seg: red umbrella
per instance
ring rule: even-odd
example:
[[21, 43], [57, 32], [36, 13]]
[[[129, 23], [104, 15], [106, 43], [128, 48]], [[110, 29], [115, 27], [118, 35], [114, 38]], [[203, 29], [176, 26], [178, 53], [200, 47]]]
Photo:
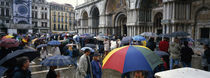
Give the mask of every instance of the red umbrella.
[[18, 47], [19, 46], [19, 42], [17, 40], [8, 38], [9, 39], [4, 39], [0, 42], [0, 46], [3, 47], [7, 48]]

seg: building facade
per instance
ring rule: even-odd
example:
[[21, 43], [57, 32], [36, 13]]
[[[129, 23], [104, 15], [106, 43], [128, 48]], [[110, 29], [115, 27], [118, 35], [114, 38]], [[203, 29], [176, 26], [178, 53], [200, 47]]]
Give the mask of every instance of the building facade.
[[0, 32], [7, 32], [8, 28], [11, 22], [12, 24], [13, 20], [10, 18], [14, 16], [13, 15], [12, 11], [13, 13], [12, 9], [11, 5], [12, 7], [12, 2], [14, 1], [11, 0], [0, 0]]
[[1, 5], [0, 6], [1, 10], [0, 14], [1, 13], [0, 21], [1, 25], [0, 24], [1, 32], [3, 32], [13, 34], [23, 33], [32, 32], [34, 31], [32, 31], [31, 16], [31, 0], [0, 0]]
[[76, 6], [76, 13], [75, 11], [76, 16], [77, 26], [78, 33], [82, 34], [85, 33], [90, 33], [97, 34], [100, 32], [110, 35], [126, 35], [131, 36], [138, 35], [144, 32], [153, 32], [159, 34], [171, 33], [177, 31], [184, 31], [190, 33], [192, 37], [196, 39], [203, 38], [210, 38], [210, 21], [210, 1], [208, 0], [85, 0], [86, 2], [85, 3], [78, 6]]
[[75, 18], [74, 7], [72, 5], [68, 4], [63, 4], [65, 5], [56, 3], [50, 3], [50, 8], [51, 12], [50, 10], [51, 15], [50, 13], [51, 19], [51, 32], [58, 32], [56, 33], [68, 32], [75, 31], [75, 26], [74, 28], [75, 24], [74, 19]]
[[36, 33], [45, 33], [50, 32], [50, 7], [48, 3], [48, 2], [45, 1], [47, 0], [32, 0], [32, 18], [33, 32]]

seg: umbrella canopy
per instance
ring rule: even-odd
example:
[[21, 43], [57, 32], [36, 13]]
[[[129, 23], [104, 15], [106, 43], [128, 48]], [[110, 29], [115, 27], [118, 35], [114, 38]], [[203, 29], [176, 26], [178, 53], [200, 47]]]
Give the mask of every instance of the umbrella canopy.
[[203, 38], [196, 40], [201, 43], [210, 45], [210, 39], [206, 38]]
[[161, 57], [164, 56], [168, 56], [170, 55], [166, 52], [162, 51], [154, 51], [155, 53]]
[[141, 34], [142, 36], [155, 37], [158, 35], [155, 33], [149, 32], [145, 32]]
[[128, 36], [127, 37], [123, 37], [121, 43], [122, 44], [127, 44], [131, 43], [132, 39], [132, 37]]
[[17, 50], [11, 53], [10, 53], [6, 56], [0, 60], [0, 65], [5, 66], [13, 66], [16, 62], [16, 58], [20, 57], [25, 56], [29, 57], [30, 62], [31, 61], [40, 55], [39, 54], [35, 49], [23, 49], [21, 50]]
[[119, 73], [124, 73], [133, 71], [144, 70], [149, 71], [153, 71], [153, 70], [157, 65], [162, 64], [162, 62], [159, 56], [157, 55], [152, 51], [146, 47], [142, 46], [134, 45], [129, 45], [131, 46], [126, 46], [118, 48], [113, 50], [104, 58], [103, 63], [103, 67], [101, 68], [106, 69], [111, 69], [121, 72]]
[[48, 45], [53, 45], [51, 46], [57, 45], [61, 45], [61, 42], [54, 40], [51, 41], [50, 42], [49, 40]]
[[170, 70], [161, 72], [155, 73], [155, 77], [158, 78], [209, 78], [210, 77], [210, 73], [209, 72], [198, 69], [186, 67], [184, 68], [182, 68]]
[[1, 78], [8, 69], [4, 67], [0, 66], [0, 72], [1, 70], [0, 75]]
[[147, 39], [139, 35], [138, 35], [131, 38], [135, 41], [145, 41]]
[[186, 32], [182, 31], [177, 31], [179, 32], [174, 32], [170, 34], [172, 37], [183, 37], [191, 35], [190, 34]]
[[41, 44], [36, 47], [36, 48], [40, 48], [48, 46], [48, 44]]
[[82, 50], [80, 51], [86, 51], [84, 50], [88, 49], [92, 52], [95, 52], [95, 50], [90, 47], [84, 47], [80, 49]]
[[180, 38], [181, 42], [188, 41], [193, 42], [195, 41], [191, 38], [181, 38], [181, 40]]
[[159, 34], [158, 37], [172, 37], [168, 34]]
[[96, 45], [94, 44], [86, 44], [85, 47], [96, 48]]
[[41, 62], [41, 65], [46, 66], [64, 66], [72, 64], [72, 59], [68, 56], [67, 56], [58, 55], [54, 56], [47, 58]]
[[86, 33], [81, 35], [79, 36], [83, 38], [93, 37], [89, 34]]
[[12, 38], [15, 36], [7, 35], [3, 37], [3, 39]]
[[17, 40], [8, 38], [9, 39], [4, 39], [0, 42], [0, 46], [3, 47], [7, 48], [18, 47], [19, 46], [19, 42]]

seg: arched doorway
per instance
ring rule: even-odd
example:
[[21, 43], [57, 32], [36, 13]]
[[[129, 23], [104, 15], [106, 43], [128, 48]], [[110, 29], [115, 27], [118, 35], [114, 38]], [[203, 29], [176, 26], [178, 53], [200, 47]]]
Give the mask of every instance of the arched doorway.
[[88, 14], [85, 10], [82, 15], [82, 29], [83, 27], [82, 31], [83, 33], [87, 33], [88, 23]]
[[125, 36], [126, 35], [127, 37], [127, 25], [126, 27], [127, 21], [127, 16], [125, 14], [121, 13], [117, 15], [115, 21], [115, 35], [121, 36]]
[[98, 34], [99, 20], [100, 20], [99, 17], [99, 11], [97, 7], [94, 7], [92, 10], [91, 14], [92, 16], [92, 33], [97, 34]]
[[160, 13], [157, 13], [154, 17], [154, 21], [153, 25], [154, 23], [153, 28], [154, 29], [153, 32], [156, 32], [158, 34], [162, 34], [163, 31], [161, 21], [163, 17], [163, 14], [159, 12]]
[[210, 19], [210, 8], [206, 7], [204, 7], [202, 8], [197, 11], [196, 22], [196, 29], [194, 30], [198, 30], [196, 32], [198, 31], [200, 33], [197, 33], [197, 38], [210, 38], [210, 27], [209, 23]]

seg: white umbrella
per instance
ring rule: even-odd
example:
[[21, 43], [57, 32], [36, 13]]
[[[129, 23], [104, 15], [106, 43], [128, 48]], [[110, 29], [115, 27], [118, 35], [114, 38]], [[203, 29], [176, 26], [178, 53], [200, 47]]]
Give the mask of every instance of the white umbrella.
[[156, 33], [148, 32], [144, 32], [141, 34], [139, 35], [151, 37], [156, 37], [158, 35]]
[[182, 68], [170, 70], [156, 73], [155, 76], [157, 78], [209, 78], [210, 76], [210, 72], [205, 71], [198, 69], [191, 68], [185, 67], [187, 68]]

